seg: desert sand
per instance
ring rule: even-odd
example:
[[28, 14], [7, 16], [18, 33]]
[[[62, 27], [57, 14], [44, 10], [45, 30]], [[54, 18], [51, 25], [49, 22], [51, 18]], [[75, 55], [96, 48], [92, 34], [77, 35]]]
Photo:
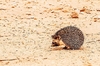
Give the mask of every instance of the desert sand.
[[[0, 0], [0, 66], [100, 66], [100, 18], [100, 0]], [[75, 26], [82, 30], [83, 33], [85, 37], [84, 43], [81, 48], [83, 49], [79, 50], [69, 50], [57, 49], [55, 50], [53, 49], [57, 47], [51, 47], [52, 40], [51, 35], [52, 35], [58, 30], [67, 26]], [[77, 13], [78, 14], [78, 18], [73, 18], [70, 16], [73, 11]], [[86, 10], [80, 11], [85, 7]], [[96, 17], [96, 21], [94, 20]]]

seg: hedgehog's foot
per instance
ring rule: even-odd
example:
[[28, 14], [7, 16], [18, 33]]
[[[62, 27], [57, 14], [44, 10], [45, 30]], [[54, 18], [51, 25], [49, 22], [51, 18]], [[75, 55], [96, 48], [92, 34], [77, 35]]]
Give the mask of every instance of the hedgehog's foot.
[[69, 50], [70, 48], [65, 46], [65, 47], [62, 48], [65, 49]]
[[69, 49], [66, 47], [66, 46], [62, 48], [64, 49]]
[[79, 50], [77, 49], [76, 49], [68, 47], [64, 46], [66, 47], [63, 47], [63, 49], [72, 50]]

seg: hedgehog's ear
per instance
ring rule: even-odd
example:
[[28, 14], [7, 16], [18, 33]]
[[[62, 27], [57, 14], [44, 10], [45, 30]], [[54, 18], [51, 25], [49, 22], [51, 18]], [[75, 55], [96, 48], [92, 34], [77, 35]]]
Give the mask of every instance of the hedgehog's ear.
[[50, 36], [54, 39], [56, 38], [56, 35], [54, 35]]
[[54, 39], [58, 39], [60, 37], [57, 35], [52, 35], [51, 37]]

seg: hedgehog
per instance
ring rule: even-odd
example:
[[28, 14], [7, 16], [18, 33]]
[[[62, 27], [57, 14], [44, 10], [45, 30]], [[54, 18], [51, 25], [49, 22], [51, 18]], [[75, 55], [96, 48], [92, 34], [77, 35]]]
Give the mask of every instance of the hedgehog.
[[80, 49], [84, 42], [84, 37], [83, 33], [79, 28], [72, 26], [69, 26], [65, 27], [59, 30], [53, 35], [52, 36], [53, 41], [52, 39], [52, 46], [51, 44], [52, 47], [56, 46], [60, 46], [60, 45], [64, 44], [64, 45], [63, 49], [67, 49], [76, 50]]

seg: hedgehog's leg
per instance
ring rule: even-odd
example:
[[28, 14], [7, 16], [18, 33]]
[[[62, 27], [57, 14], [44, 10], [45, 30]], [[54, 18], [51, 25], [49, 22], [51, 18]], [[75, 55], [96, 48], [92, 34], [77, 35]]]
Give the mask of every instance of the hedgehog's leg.
[[66, 47], [66, 46], [62, 48], [64, 49], [69, 49]]
[[72, 50], [78, 50], [73, 48], [68, 47], [64, 46], [66, 47], [63, 47], [63, 49]]
[[65, 47], [67, 46], [63, 47], [63, 49], [69, 49], [69, 47]]

